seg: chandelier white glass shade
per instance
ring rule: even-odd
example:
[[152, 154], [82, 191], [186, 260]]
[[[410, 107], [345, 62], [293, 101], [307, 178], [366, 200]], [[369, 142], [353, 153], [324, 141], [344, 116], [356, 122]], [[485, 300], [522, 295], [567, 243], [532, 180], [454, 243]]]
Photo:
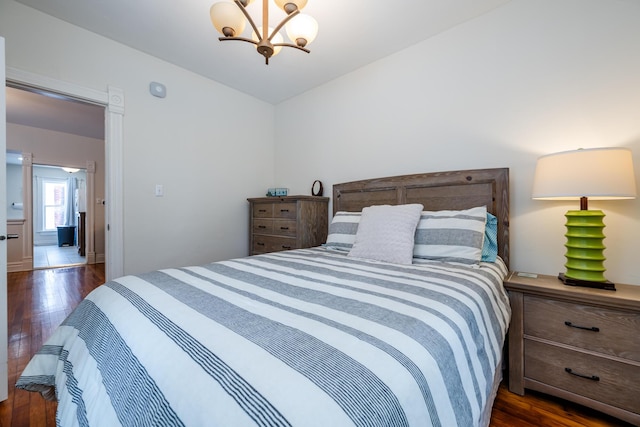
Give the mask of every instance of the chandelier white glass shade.
[[[258, 52], [265, 57], [265, 63], [269, 64], [269, 58], [279, 52], [283, 46], [299, 49], [307, 53], [311, 52], [305, 47], [316, 38], [318, 30], [318, 24], [311, 16], [299, 13], [307, 5], [307, 0], [273, 0], [277, 6], [286, 13], [286, 17], [274, 28], [269, 27], [269, 0], [263, 0], [262, 9], [262, 26], [258, 27], [248, 12], [246, 8], [254, 0], [234, 0], [232, 1], [223, 1], [213, 4], [210, 9], [210, 15], [212, 23], [218, 32], [223, 36], [219, 37], [219, 41], [236, 40], [248, 42], [255, 45]], [[248, 21], [253, 30], [252, 39], [241, 36]], [[291, 43], [285, 43], [280, 31], [284, 26]]]

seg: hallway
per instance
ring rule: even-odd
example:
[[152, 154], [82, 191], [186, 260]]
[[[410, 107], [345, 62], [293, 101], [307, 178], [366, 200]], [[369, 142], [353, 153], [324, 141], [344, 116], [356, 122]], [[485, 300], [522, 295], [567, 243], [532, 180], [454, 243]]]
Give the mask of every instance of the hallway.
[[59, 247], [55, 245], [51, 246], [34, 246], [34, 254], [33, 265], [34, 269], [48, 268], [53, 267], [76, 265], [86, 263], [86, 258], [79, 255], [77, 246], [69, 246]]

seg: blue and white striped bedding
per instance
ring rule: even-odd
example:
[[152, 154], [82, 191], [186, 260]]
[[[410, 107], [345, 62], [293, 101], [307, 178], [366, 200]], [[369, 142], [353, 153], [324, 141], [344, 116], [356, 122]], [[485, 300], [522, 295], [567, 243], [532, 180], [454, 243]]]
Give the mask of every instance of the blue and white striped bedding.
[[261, 255], [188, 268], [170, 269], [117, 279], [94, 290], [61, 325], [33, 359], [18, 380], [17, 387], [39, 392], [58, 399], [57, 423], [62, 426], [256, 426], [472, 426], [486, 424], [510, 313], [508, 299], [501, 283], [507, 271], [500, 260], [474, 267], [441, 263], [402, 266], [349, 258], [343, 252], [314, 248]]

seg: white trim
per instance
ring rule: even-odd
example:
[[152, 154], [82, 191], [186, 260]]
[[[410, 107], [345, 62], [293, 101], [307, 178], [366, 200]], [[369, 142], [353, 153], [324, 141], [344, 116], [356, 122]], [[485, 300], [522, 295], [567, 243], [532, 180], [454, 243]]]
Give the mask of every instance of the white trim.
[[123, 139], [124, 93], [121, 89], [109, 86], [108, 90], [109, 100], [107, 119], [105, 129], [106, 147], [106, 168], [109, 172], [109, 177], [106, 181], [106, 218], [107, 238], [105, 243], [106, 269], [106, 279], [109, 280], [124, 275], [124, 218], [123, 195], [124, 191], [123, 176]]
[[11, 67], [6, 67], [6, 80], [66, 95], [92, 103], [105, 106], [105, 160], [106, 164], [105, 175], [107, 202], [106, 221], [107, 232], [105, 238], [105, 254], [107, 262], [105, 269], [106, 280], [110, 280], [124, 274], [124, 244], [123, 182], [123, 137], [124, 93], [122, 89], [109, 86], [106, 92], [88, 88]]
[[[86, 201], [85, 230], [95, 230], [95, 205], [92, 200], [95, 200], [95, 180], [96, 162], [92, 160], [87, 160], [85, 165], [86, 169]], [[93, 231], [89, 233], [85, 233], [85, 257], [87, 264], [95, 264], [95, 236]]]
[[6, 77], [7, 81], [25, 84], [32, 87], [53, 91], [57, 93], [70, 96], [74, 98], [83, 100], [88, 102], [107, 106], [109, 102], [108, 93], [80, 86], [70, 83], [29, 72], [11, 67], [6, 67]]

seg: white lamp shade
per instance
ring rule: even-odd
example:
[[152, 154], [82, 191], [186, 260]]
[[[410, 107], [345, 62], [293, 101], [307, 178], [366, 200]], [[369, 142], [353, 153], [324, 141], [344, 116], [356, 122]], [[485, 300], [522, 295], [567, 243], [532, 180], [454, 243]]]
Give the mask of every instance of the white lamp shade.
[[595, 148], [561, 152], [540, 157], [537, 162], [534, 179], [532, 199], [549, 200], [573, 200], [585, 197], [594, 200], [632, 199], [636, 197], [636, 185], [631, 150], [624, 148]]
[[305, 14], [298, 14], [287, 23], [285, 27], [288, 36], [291, 41], [296, 44], [298, 39], [303, 39], [307, 41], [302, 46], [308, 45], [316, 38], [318, 31], [318, 22], [312, 17]]
[[[275, 44], [276, 43], [284, 43], [284, 38], [279, 32], [275, 34], [271, 40], [271, 43]], [[272, 57], [276, 55], [282, 50], [282, 46], [274, 46], [273, 48], [274, 50]], [[252, 39], [257, 42], [259, 41], [259, 37], [256, 35], [255, 31], [252, 31]], [[268, 27], [268, 37], [273, 32], [273, 28], [272, 27]], [[262, 37], [263, 28], [264, 27], [258, 27], [258, 30]]]
[[246, 24], [246, 20], [241, 10], [235, 3], [229, 2], [219, 2], [213, 4], [210, 9], [210, 17], [213, 25], [220, 33], [224, 35], [223, 29], [226, 27], [233, 29], [235, 36], [239, 36], [244, 30]]
[[307, 0], [274, 0], [277, 6], [286, 11], [285, 9], [285, 5], [289, 3], [295, 4], [297, 6], [298, 10], [302, 10], [306, 5], [307, 4]]

